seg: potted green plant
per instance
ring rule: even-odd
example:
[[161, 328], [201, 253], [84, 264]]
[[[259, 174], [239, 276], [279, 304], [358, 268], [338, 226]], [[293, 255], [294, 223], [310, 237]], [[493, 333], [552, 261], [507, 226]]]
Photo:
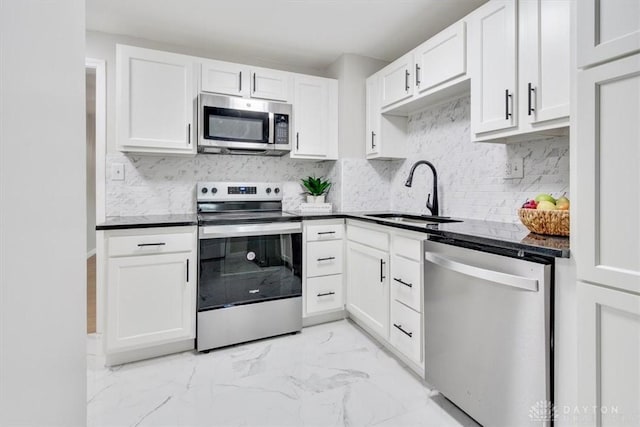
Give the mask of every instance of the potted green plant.
[[304, 188], [307, 195], [307, 203], [324, 203], [326, 194], [329, 190], [332, 184], [328, 180], [324, 180], [323, 178], [310, 177], [301, 180]]

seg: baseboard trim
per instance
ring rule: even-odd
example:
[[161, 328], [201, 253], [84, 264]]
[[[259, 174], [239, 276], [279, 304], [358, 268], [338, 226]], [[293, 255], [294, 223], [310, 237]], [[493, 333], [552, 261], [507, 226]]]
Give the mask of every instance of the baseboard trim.
[[93, 249], [87, 252], [87, 259], [95, 255], [96, 255], [96, 248]]

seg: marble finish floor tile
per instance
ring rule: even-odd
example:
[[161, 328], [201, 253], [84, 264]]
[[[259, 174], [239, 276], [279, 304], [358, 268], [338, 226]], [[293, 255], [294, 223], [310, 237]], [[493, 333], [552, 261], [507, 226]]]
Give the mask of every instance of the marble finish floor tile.
[[424, 383], [348, 320], [305, 328], [300, 334], [277, 337], [212, 351], [208, 354], [188, 352], [105, 369], [101, 356], [89, 355], [87, 408], [89, 426], [382, 426], [446, 426], [475, 425], [452, 405], [441, 405]]

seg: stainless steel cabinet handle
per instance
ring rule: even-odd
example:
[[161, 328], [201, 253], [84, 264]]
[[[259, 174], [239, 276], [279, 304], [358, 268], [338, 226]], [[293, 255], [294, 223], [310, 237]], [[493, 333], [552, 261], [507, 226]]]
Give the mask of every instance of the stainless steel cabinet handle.
[[163, 242], [159, 242], [157, 243], [140, 243], [136, 246], [140, 247], [155, 246], [163, 246], [167, 244]]
[[425, 252], [425, 260], [446, 269], [472, 277], [489, 281], [495, 283], [534, 292], [538, 292], [538, 280], [510, 274], [485, 269], [460, 262], [434, 254], [430, 252]]
[[328, 292], [324, 293], [321, 293], [317, 294], [317, 297], [319, 297], [333, 295], [336, 293], [334, 292]]
[[510, 111], [510, 100], [512, 96], [509, 92], [509, 91], [507, 88], [505, 91], [505, 120], [509, 120], [512, 115], [512, 113]]
[[419, 73], [421, 68], [420, 68], [419, 64], [416, 64], [415, 78], [415, 82], [416, 86], [419, 86], [420, 84]]
[[532, 87], [532, 83], [528, 83], [528, 114], [530, 117], [535, 110], [532, 106], [532, 94], [535, 93], [535, 88]]
[[386, 264], [382, 258], [380, 261], [380, 281], [383, 282], [386, 277], [384, 274], [384, 265]]
[[239, 74], [239, 92], [243, 91], [242, 90], [242, 71], [240, 71]]
[[404, 281], [401, 279], [397, 278], [393, 278], [393, 280], [397, 282], [410, 288], [412, 288], [413, 285]]
[[412, 337], [413, 333], [407, 331], [402, 328], [402, 325], [396, 324], [394, 322], [393, 326], [395, 327], [405, 334], [410, 337]]
[[405, 91], [409, 92], [409, 78], [410, 74], [408, 70], [405, 70]]
[[335, 260], [335, 257], [325, 257], [323, 258], [318, 258], [317, 261], [319, 262], [324, 261]]

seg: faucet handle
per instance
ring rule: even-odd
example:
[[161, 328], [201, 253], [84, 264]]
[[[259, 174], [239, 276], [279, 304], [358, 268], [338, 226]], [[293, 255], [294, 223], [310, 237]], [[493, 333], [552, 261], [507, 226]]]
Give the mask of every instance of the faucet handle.
[[428, 196], [426, 204], [426, 206], [431, 212], [433, 208], [433, 204], [431, 202], [431, 193], [429, 193]]

